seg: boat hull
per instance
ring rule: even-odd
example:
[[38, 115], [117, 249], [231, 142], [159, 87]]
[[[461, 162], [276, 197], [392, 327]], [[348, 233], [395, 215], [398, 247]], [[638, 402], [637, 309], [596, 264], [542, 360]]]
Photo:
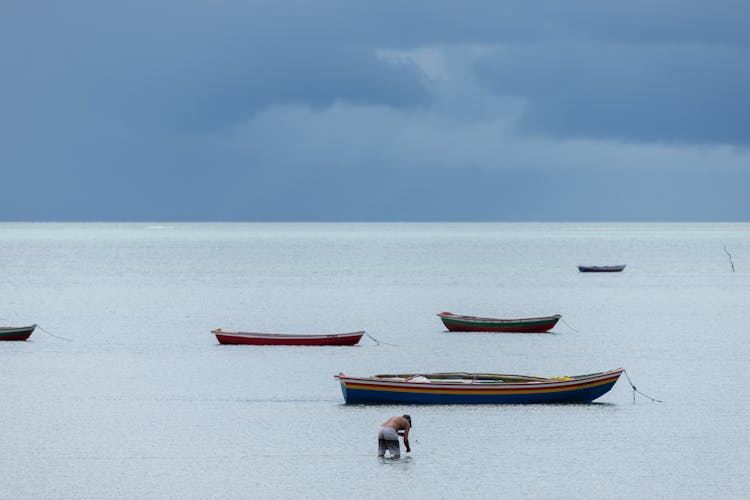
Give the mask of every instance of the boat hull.
[[340, 383], [343, 396], [346, 404], [432, 404], [436, 405], [477, 404], [559, 404], [590, 403], [608, 392], [617, 381], [623, 370], [618, 370], [564, 380], [552, 380], [541, 382], [509, 383], [424, 383], [349, 377], [341, 375], [336, 376]]
[[438, 314], [446, 328], [450, 331], [461, 332], [488, 332], [543, 333], [547, 332], [555, 326], [561, 317], [560, 315], [556, 315], [547, 317], [515, 319], [504, 319], [484, 318], [455, 315], [447, 313], [440, 313]]
[[323, 346], [335, 346], [354, 345], [358, 343], [365, 332], [363, 331], [349, 333], [339, 334], [300, 335], [255, 333], [245, 332], [232, 332], [226, 331], [212, 330], [220, 344], [233, 345], [268, 345]]
[[590, 273], [592, 272], [605, 273], [622, 272], [626, 266], [624, 265], [619, 265], [617, 266], [577, 266], [580, 272]]
[[37, 325], [30, 325], [32, 326], [20, 327], [0, 327], [0, 341], [24, 341], [28, 339], [33, 332]]

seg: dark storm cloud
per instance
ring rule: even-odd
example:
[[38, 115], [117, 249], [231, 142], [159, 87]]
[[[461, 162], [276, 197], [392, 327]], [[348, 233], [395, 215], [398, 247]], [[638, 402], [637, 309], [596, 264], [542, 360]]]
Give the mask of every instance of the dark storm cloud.
[[[626, 105], [644, 95], [645, 105], [659, 99], [662, 108], [673, 109], [682, 99], [664, 94], [679, 81], [699, 76], [690, 97], [705, 101], [705, 87], [717, 81], [737, 81], [736, 88], [747, 79], [748, 63], [742, 60], [743, 51], [724, 46], [702, 47], [693, 44], [747, 43], [748, 35], [740, 20], [747, 9], [740, 2], [713, 6], [680, 2], [604, 5], [600, 2], [579, 2], [575, 4], [514, 2], [500, 8], [493, 2], [478, 2], [469, 9], [454, 2], [351, 2], [343, 1], [321, 2], [125, 2], [11, 3], [2, 26], [13, 78], [5, 83], [20, 93], [33, 93], [48, 105], [65, 102], [78, 112], [111, 113], [148, 124], [218, 126], [247, 116], [275, 103], [296, 102], [321, 107], [337, 100], [380, 103], [398, 107], [422, 104], [430, 97], [413, 68], [388, 66], [374, 56], [377, 48], [400, 49], [454, 43], [484, 44], [521, 43], [517, 52], [494, 62], [488, 57], [479, 66], [481, 75], [494, 90], [530, 96], [554, 120], [594, 87], [599, 103], [624, 97]], [[692, 44], [671, 49], [647, 43]], [[623, 47], [600, 45], [596, 42], [636, 44]], [[528, 48], [523, 42], [547, 42]], [[546, 107], [551, 103], [560, 107], [559, 113]], [[623, 96], [623, 86], [632, 84], [630, 92]], [[724, 101], [736, 96], [734, 87]], [[728, 90], [717, 86], [715, 94]]]
[[[406, 2], [331, 0], [221, 1], [173, 1], [151, 2], [4, 2], [0, 8], [0, 109], [0, 167], [4, 184], [17, 187], [0, 200], [0, 219], [67, 220], [74, 219], [313, 220], [566, 218], [657, 219], [708, 213], [735, 220], [750, 216], [747, 206], [729, 186], [748, 184], [750, 128], [747, 6], [742, 2], [479, 1], [465, 4], [444, 0]], [[608, 177], [620, 179], [623, 202], [560, 195], [564, 203], [544, 202], [558, 185], [572, 191], [605, 184]], [[646, 171], [664, 184], [679, 171], [682, 182], [669, 185], [686, 193], [700, 185], [702, 198], [673, 196], [670, 206], [659, 207], [658, 186], [646, 189], [635, 180]], [[488, 186], [510, 184], [517, 188], [499, 204]], [[451, 205], [440, 205], [440, 186], [452, 185]], [[346, 192], [347, 210], [338, 212], [334, 200]], [[651, 202], [627, 205], [644, 191]]]
[[614, 46], [571, 44], [561, 46], [547, 46], [513, 47], [494, 51], [478, 62], [477, 69], [486, 85], [498, 94], [520, 97], [528, 101], [528, 112], [522, 123], [531, 130], [563, 137], [603, 137], [624, 140], [703, 142], [711, 143], [750, 144], [750, 96], [745, 89], [750, 79], [750, 61], [747, 50], [722, 46], [702, 44]]
[[7, 21], [4, 38], [18, 49], [9, 54], [14, 78], [7, 84], [18, 93], [34, 92], [56, 111], [67, 105], [71, 111], [101, 115], [112, 114], [124, 119], [150, 125], [210, 127], [230, 123], [276, 103], [298, 102], [317, 107], [327, 106], [336, 99], [404, 106], [418, 104], [426, 98], [420, 77], [411, 67], [387, 65], [375, 57], [374, 47], [361, 44], [357, 39], [342, 39], [350, 27], [337, 25], [336, 20], [325, 15], [330, 9], [311, 9], [311, 3], [256, 2], [218, 3], [140, 3], [108, 4], [92, 2], [71, 10], [64, 4], [52, 4], [43, 9], [37, 5], [23, 4], [16, 16], [28, 24], [17, 26]]

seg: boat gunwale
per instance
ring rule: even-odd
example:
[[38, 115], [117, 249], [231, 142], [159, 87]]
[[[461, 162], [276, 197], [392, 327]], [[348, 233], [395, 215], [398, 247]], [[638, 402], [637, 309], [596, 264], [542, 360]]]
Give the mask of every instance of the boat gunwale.
[[427, 393], [443, 389], [456, 390], [460, 387], [459, 393], [469, 393], [496, 390], [501, 387], [505, 391], [527, 388], [535, 390], [554, 389], [566, 389], [593, 384], [607, 383], [611, 380], [616, 381], [624, 371], [624, 367], [586, 375], [572, 376], [567, 379], [543, 378], [536, 380], [517, 382], [476, 382], [456, 381], [426, 382], [410, 382], [406, 380], [390, 379], [380, 379], [373, 377], [354, 377], [343, 374], [333, 375], [339, 382], [345, 385], [355, 385], [364, 386], [365, 390], [369, 389], [374, 390], [402, 389], [409, 390], [415, 389], [419, 392]]
[[215, 335], [221, 335], [229, 337], [248, 338], [288, 339], [286, 340], [303, 339], [309, 340], [318, 339], [345, 338], [358, 336], [361, 337], [366, 333], [365, 330], [345, 333], [306, 334], [286, 334], [268, 333], [254, 332], [232, 331], [228, 331], [220, 329], [215, 329], [210, 332]]
[[508, 319], [463, 315], [460, 315], [448, 312], [435, 313], [436, 315], [442, 319], [446, 318], [461, 321], [489, 323], [524, 323], [547, 322], [558, 321], [563, 315], [557, 314], [548, 316], [524, 318]]
[[38, 325], [34, 323], [33, 325], [18, 327], [0, 327], [0, 333], [6, 334], [15, 333], [25, 332], [30, 330], [33, 331]]

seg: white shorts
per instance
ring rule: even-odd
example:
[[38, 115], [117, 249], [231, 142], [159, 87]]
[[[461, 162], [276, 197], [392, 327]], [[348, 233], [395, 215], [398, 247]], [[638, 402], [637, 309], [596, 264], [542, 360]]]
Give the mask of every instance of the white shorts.
[[381, 427], [378, 434], [378, 457], [384, 457], [386, 449], [387, 449], [392, 457], [396, 458], [400, 457], [400, 448], [396, 429], [389, 427]]

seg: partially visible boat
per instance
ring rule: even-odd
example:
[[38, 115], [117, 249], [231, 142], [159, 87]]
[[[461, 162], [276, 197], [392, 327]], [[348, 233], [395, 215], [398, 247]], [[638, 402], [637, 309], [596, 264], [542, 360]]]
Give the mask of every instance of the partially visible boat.
[[536, 404], [589, 403], [607, 393], [618, 380], [624, 369], [619, 368], [614, 370], [584, 375], [545, 378], [536, 376], [470, 373], [443, 373], [380, 375], [369, 377], [353, 377], [340, 373], [334, 377], [339, 381], [344, 399], [347, 404]]
[[512, 332], [541, 333], [549, 331], [560, 319], [561, 315], [557, 314], [552, 316], [530, 318], [508, 319], [491, 318], [461, 315], [457, 315], [449, 312], [436, 313], [441, 319], [446, 327], [449, 331], [468, 332]]
[[33, 324], [34, 325], [19, 327], [0, 327], [0, 341], [24, 341], [28, 339], [33, 332], [37, 325]]
[[580, 272], [619, 272], [623, 271], [626, 265], [621, 265], [599, 266], [587, 266], [579, 265], [578, 268]]
[[286, 334], [264, 333], [233, 331], [219, 329], [212, 330], [220, 344], [272, 345], [299, 345], [303, 346], [346, 345], [353, 345], [357, 344], [366, 331], [361, 331], [346, 333], [322, 334]]

